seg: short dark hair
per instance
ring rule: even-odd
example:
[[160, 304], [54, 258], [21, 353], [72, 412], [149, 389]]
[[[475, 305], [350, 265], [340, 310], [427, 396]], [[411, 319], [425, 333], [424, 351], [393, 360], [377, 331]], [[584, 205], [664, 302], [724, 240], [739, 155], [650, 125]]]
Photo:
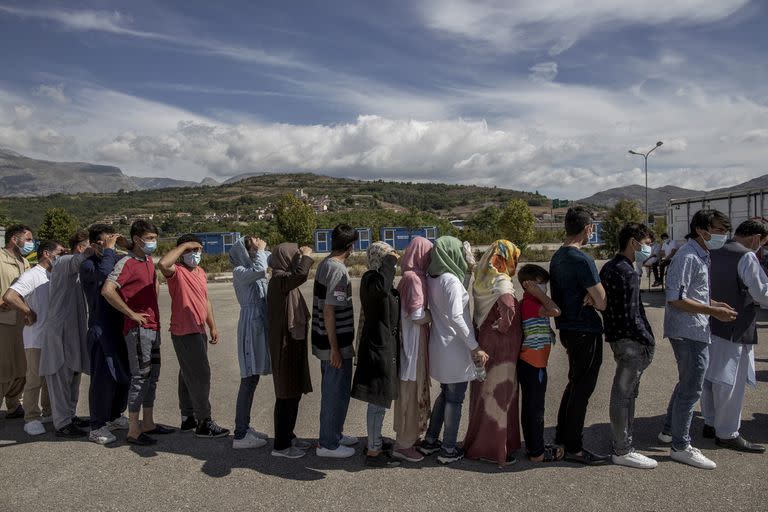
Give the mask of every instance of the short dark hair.
[[135, 236], [141, 237], [146, 234], [159, 234], [159, 230], [152, 222], [142, 219], [137, 219], [132, 225], [130, 231], [130, 235], [131, 239]]
[[44, 240], [39, 243], [37, 250], [38, 257], [45, 251], [49, 252], [53, 252], [57, 247], [62, 246], [62, 244], [55, 240], [50, 239], [48, 240]]
[[520, 283], [528, 281], [548, 283], [550, 279], [550, 276], [547, 270], [538, 265], [532, 264], [526, 264], [517, 271], [517, 276]]
[[70, 237], [69, 242], [69, 246], [70, 250], [73, 250], [81, 243], [89, 240], [89, 234], [84, 230], [78, 230]]
[[727, 232], [731, 227], [730, 220], [726, 214], [714, 209], [704, 209], [695, 213], [690, 223], [690, 232], [691, 238], [697, 238], [698, 236], [696, 229], [710, 230], [714, 223], [718, 222], [723, 225]]
[[565, 227], [566, 235], [573, 236], [580, 233], [589, 225], [594, 223], [594, 218], [592, 212], [584, 206], [575, 206], [570, 208], [569, 208], [565, 216]]
[[350, 249], [358, 239], [359, 235], [357, 231], [351, 226], [347, 224], [339, 224], [334, 228], [331, 236], [332, 244], [332, 251], [338, 251], [342, 252]]
[[177, 239], [176, 244], [177, 247], [185, 243], [190, 242], [196, 242], [203, 246], [202, 241], [199, 237], [194, 234], [189, 233], [181, 236]]
[[90, 243], [96, 243], [100, 241], [102, 235], [106, 234], [111, 235], [116, 232], [113, 226], [106, 224], [95, 224], [90, 226], [88, 232], [88, 238]]
[[768, 227], [765, 223], [751, 219], [743, 222], [736, 228], [734, 235], [744, 237], [759, 235], [762, 237], [768, 236]]
[[632, 239], [636, 240], [639, 242], [646, 238], [648, 238], [650, 233], [647, 227], [643, 224], [631, 222], [625, 224], [619, 232], [619, 250], [624, 251], [627, 247], [627, 246]]
[[32, 230], [29, 226], [22, 224], [16, 224], [7, 228], [5, 234], [5, 243], [6, 245], [10, 242], [12, 238], [25, 232], [28, 231], [32, 232]]
[[669, 238], [669, 237], [668, 233], [665, 232], [660, 235], [661, 238]]

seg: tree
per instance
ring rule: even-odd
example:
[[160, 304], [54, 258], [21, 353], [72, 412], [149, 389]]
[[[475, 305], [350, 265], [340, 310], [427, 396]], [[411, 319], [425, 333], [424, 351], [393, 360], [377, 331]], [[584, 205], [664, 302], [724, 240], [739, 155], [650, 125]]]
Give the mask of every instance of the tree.
[[281, 238], [285, 241], [295, 242], [300, 245], [312, 245], [313, 233], [317, 223], [315, 213], [311, 206], [290, 194], [284, 194], [279, 200], [276, 205], [275, 212], [275, 219], [277, 230]]
[[78, 228], [78, 223], [75, 218], [71, 215], [63, 208], [49, 208], [45, 213], [37, 233], [38, 238], [42, 240], [49, 239], [56, 240], [66, 245], [69, 239], [75, 232]]
[[602, 225], [602, 238], [604, 243], [604, 247], [610, 252], [619, 250], [619, 233], [625, 224], [631, 222], [642, 223], [645, 215], [638, 201], [628, 200], [619, 200], [608, 213]]
[[508, 240], [514, 243], [523, 250], [533, 239], [535, 234], [534, 228], [535, 224], [535, 218], [526, 201], [521, 199], [513, 199], [508, 202], [503, 210], [499, 219], [499, 229], [502, 235]]

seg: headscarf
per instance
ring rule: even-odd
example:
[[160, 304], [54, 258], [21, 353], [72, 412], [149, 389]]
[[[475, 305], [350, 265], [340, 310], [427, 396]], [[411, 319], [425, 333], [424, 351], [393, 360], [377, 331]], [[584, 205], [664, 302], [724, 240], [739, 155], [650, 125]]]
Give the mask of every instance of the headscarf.
[[368, 266], [369, 270], [374, 270], [378, 271], [382, 264], [384, 257], [393, 251], [392, 246], [382, 241], [377, 241], [370, 245], [367, 250]]
[[[298, 288], [294, 288], [289, 292], [286, 303], [287, 310], [286, 314], [288, 330], [294, 340], [303, 340], [306, 336], [306, 328], [309, 317], [309, 310]], [[290, 274], [295, 268], [295, 263], [299, 254], [298, 245], [294, 243], [281, 243], [274, 248], [269, 260], [269, 265], [272, 270], [273, 278]]]
[[450, 273], [454, 275], [463, 283], [467, 268], [467, 264], [464, 257], [462, 242], [457, 238], [450, 236], [441, 236], [436, 241], [432, 249], [430, 256], [431, 260], [427, 271], [430, 276], [438, 276], [445, 273]]
[[433, 246], [432, 242], [423, 237], [414, 237], [405, 250], [401, 260], [402, 276], [398, 286], [401, 302], [404, 306], [407, 315], [411, 315], [419, 309], [427, 309], [426, 270], [430, 263], [430, 252]]
[[496, 240], [485, 252], [475, 270], [475, 279], [473, 289], [475, 313], [475, 324], [480, 327], [499, 297], [506, 294], [515, 294], [512, 279], [516, 272], [516, 268], [521, 252], [514, 244], [506, 240]]

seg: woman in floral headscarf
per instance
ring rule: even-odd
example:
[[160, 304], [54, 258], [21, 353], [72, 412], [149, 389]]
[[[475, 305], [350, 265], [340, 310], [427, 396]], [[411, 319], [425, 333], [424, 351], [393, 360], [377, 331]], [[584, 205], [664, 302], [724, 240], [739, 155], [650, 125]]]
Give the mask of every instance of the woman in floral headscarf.
[[398, 371], [400, 340], [400, 313], [399, 294], [393, 286], [395, 274], [395, 268], [398, 257], [393, 248], [384, 242], [376, 242], [369, 247], [367, 253], [369, 270], [361, 277], [360, 290], [362, 332], [357, 355], [357, 368], [354, 376], [351, 397], [368, 403], [367, 419], [368, 439], [366, 465], [374, 467], [390, 467], [400, 465], [383, 450], [382, 429], [385, 412], [397, 398], [399, 384]]
[[521, 447], [518, 407], [518, 386], [516, 366], [522, 342], [522, 326], [518, 302], [515, 297], [512, 279], [516, 271], [520, 250], [508, 240], [497, 240], [487, 249], [476, 268], [473, 289], [475, 311], [474, 322], [480, 347], [489, 354], [486, 379], [472, 382], [470, 393], [470, 419], [467, 433], [463, 445], [468, 458], [491, 460], [503, 466], [516, 462], [513, 452]]

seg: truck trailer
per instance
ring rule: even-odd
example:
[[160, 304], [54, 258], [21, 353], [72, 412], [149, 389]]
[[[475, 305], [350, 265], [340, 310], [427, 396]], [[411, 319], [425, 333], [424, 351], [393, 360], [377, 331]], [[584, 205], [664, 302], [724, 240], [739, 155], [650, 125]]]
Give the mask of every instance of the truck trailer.
[[733, 231], [742, 222], [749, 219], [764, 220], [768, 219], [768, 189], [753, 189], [727, 193], [713, 193], [702, 196], [683, 199], [673, 199], [668, 202], [667, 213], [668, 234], [672, 240], [681, 241], [690, 230], [690, 221], [696, 212], [703, 209], [717, 209], [730, 217]]

